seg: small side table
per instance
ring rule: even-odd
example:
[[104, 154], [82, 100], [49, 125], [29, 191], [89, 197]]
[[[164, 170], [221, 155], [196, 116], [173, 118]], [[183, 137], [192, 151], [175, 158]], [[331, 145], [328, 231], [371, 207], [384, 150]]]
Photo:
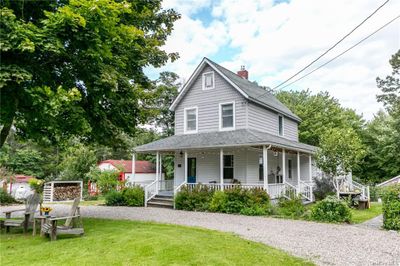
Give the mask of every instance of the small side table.
[[43, 236], [44, 235], [41, 229], [44, 224], [47, 220], [48, 219], [53, 217], [49, 215], [40, 215], [35, 217], [34, 216], [33, 223], [33, 233], [32, 233], [34, 237], [36, 234], [36, 221], [39, 220], [40, 220], [40, 236]]

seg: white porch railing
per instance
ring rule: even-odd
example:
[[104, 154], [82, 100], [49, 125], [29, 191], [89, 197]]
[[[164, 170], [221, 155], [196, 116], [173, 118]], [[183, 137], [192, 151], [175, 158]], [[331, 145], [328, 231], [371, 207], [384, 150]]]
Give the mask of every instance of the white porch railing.
[[[293, 197], [302, 191], [295, 186], [288, 183], [276, 183], [274, 184], [268, 184], [267, 191], [271, 199], [276, 199], [283, 196], [284, 197], [289, 198]], [[213, 190], [221, 190], [221, 184], [217, 183], [189, 183], [183, 182], [174, 189], [174, 195], [180, 191], [182, 187], [186, 187], [190, 190], [194, 189], [197, 186], [205, 186]], [[236, 187], [240, 187], [250, 189], [255, 188], [264, 189], [263, 184], [222, 184], [223, 190], [232, 189]], [[307, 198], [311, 198], [312, 192], [312, 188], [307, 184], [306, 193]]]
[[280, 197], [284, 194], [285, 189], [285, 185], [282, 183], [277, 183], [273, 184], [268, 184], [268, 193], [271, 199], [276, 199]]
[[313, 188], [312, 184], [309, 184], [303, 181], [300, 181], [300, 192], [302, 196], [303, 197], [308, 200], [311, 201], [313, 201]]
[[147, 207], [147, 202], [151, 199], [157, 195], [158, 191], [157, 187], [158, 183], [157, 180], [156, 180], [149, 184], [150, 185], [145, 186], [145, 207]]

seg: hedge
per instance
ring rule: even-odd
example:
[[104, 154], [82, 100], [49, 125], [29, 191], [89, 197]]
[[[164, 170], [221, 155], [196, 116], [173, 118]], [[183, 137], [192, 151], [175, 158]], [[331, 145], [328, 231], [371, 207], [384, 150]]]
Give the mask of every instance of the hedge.
[[382, 199], [383, 222], [383, 228], [390, 230], [395, 230], [400, 231], [400, 184], [397, 185], [392, 185], [388, 187], [383, 189], [381, 193]]
[[270, 208], [270, 199], [267, 193], [262, 189], [257, 188], [247, 189], [240, 187], [239, 186], [231, 189], [227, 189], [223, 191], [215, 191], [206, 186], [200, 184], [192, 188], [185, 187], [175, 196], [175, 205], [177, 209], [195, 211], [207, 211], [227, 213], [238, 213], [246, 215], [263, 215], [267, 214]]

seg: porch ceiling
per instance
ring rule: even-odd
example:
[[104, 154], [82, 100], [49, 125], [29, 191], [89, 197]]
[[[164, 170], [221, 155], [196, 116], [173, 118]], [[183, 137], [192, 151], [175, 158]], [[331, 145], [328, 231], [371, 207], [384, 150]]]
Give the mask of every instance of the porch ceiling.
[[140, 146], [133, 149], [137, 152], [173, 151], [176, 150], [214, 148], [244, 146], [269, 145], [296, 150], [309, 153], [315, 153], [317, 147], [294, 141], [267, 133], [251, 129], [240, 129], [240, 130], [212, 132], [192, 134], [176, 135], [169, 137]]

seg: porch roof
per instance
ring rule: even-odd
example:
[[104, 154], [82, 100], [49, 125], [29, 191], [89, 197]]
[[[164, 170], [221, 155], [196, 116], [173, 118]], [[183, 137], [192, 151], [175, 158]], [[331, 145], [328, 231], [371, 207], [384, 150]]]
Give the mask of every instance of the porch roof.
[[298, 142], [253, 129], [238, 129], [240, 130], [210, 132], [193, 134], [175, 135], [134, 148], [135, 152], [175, 151], [174, 150], [194, 149], [215, 148], [228, 147], [243, 146], [266, 145], [271, 145], [279, 147], [297, 150], [310, 153], [315, 153], [317, 147]]

